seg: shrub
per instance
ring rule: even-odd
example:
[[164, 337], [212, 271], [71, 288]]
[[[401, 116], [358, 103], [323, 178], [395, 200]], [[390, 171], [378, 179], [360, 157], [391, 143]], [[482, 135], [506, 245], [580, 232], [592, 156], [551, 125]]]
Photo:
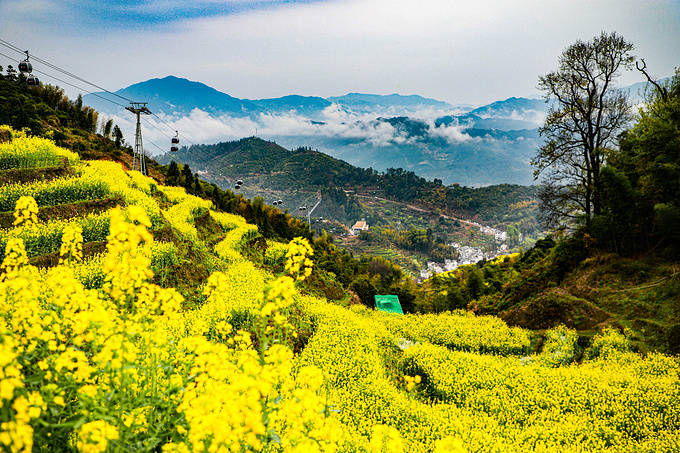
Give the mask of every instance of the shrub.
[[554, 264], [556, 267], [556, 273], [559, 281], [563, 280], [567, 273], [576, 268], [588, 255], [587, 244], [585, 238], [585, 233], [580, 231], [560, 241], [555, 247], [554, 252]]

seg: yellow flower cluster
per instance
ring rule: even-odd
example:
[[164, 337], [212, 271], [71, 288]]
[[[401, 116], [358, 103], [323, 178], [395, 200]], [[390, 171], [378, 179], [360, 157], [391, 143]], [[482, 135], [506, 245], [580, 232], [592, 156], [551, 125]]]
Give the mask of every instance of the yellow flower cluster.
[[14, 226], [22, 226], [25, 228], [33, 228], [34, 225], [38, 223], [37, 215], [38, 213], [38, 206], [34, 198], [30, 196], [22, 196], [17, 200], [14, 213]]
[[128, 214], [132, 223], [126, 222], [123, 214], [119, 208], [115, 209], [111, 212], [111, 224], [107, 247], [108, 254], [103, 269], [107, 276], [104, 288], [114, 300], [118, 301], [119, 305], [130, 308], [128, 304], [142, 287], [145, 281], [153, 277], [150, 267], [150, 248], [154, 238], [147, 230], [152, 224], [143, 209], [137, 206], [130, 206]]
[[78, 154], [59, 147], [52, 140], [36, 137], [30, 137], [23, 131], [17, 131], [8, 126], [2, 126], [2, 129], [9, 129], [13, 137], [11, 142], [0, 143], [0, 169], [25, 168], [38, 168], [58, 166], [62, 164], [62, 159], [66, 158], [72, 167], [76, 166], [79, 162], [79, 158]]
[[257, 237], [259, 233], [256, 226], [245, 222], [243, 218], [232, 214], [224, 213], [211, 212], [211, 216], [225, 229], [230, 230], [222, 241], [215, 245], [215, 251], [219, 257], [227, 263], [235, 263], [243, 260], [239, 252], [248, 241]]
[[[39, 417], [44, 406], [41, 396], [38, 392], [31, 392], [26, 396], [22, 392], [25, 388], [21, 368], [17, 363], [16, 345], [13, 338], [8, 333], [4, 327], [0, 327], [0, 413], [6, 413], [10, 411], [14, 413], [13, 420], [3, 418], [0, 422], [0, 447], [3, 451], [16, 452], [31, 452], [33, 445], [33, 430], [30, 424], [31, 420]], [[14, 399], [16, 393], [21, 394]]]
[[307, 239], [298, 237], [292, 240], [286, 253], [286, 259], [285, 268], [296, 280], [300, 281], [311, 275], [313, 263], [310, 257], [313, 255], [313, 250]]
[[406, 387], [407, 391], [412, 391], [416, 386], [417, 385], [421, 383], [421, 376], [417, 375], [412, 377], [410, 376], [404, 376], [404, 380], [405, 380], [407, 384]]
[[[12, 238], [20, 238], [23, 242], [29, 257], [39, 256], [37, 255], [59, 252], [62, 240], [64, 229], [70, 225], [78, 224], [82, 228], [84, 241], [98, 241], [106, 239], [109, 227], [109, 212], [97, 214], [91, 214], [87, 216], [73, 219], [52, 221], [45, 223], [32, 224], [30, 227], [23, 225], [10, 229], [0, 230], [0, 244], [4, 243]], [[0, 252], [0, 256], [4, 256], [4, 252]]]
[[484, 353], [491, 353], [503, 355], [511, 355], [524, 354], [528, 352], [531, 338], [528, 330], [517, 328], [510, 328], [499, 318], [491, 316], [478, 316], [466, 311], [456, 311], [437, 314], [408, 314], [404, 316], [396, 316], [382, 312], [371, 313], [373, 317], [381, 320], [386, 328], [397, 338], [402, 338], [416, 342], [425, 342], [445, 346], [450, 349]]
[[[453, 412], [463, 410], [469, 425], [474, 425], [486, 416], [499, 425], [496, 429], [496, 442], [503, 439], [512, 439], [516, 446], [513, 451], [521, 451], [541, 439], [544, 445], [580, 447], [583, 451], [626, 451], [633, 445], [657, 440], [659, 436], [677, 434], [680, 427], [680, 411], [673, 402], [678, 395], [676, 374], [680, 367], [677, 361], [660, 355], [653, 355], [644, 360], [632, 354], [622, 355], [615, 361], [600, 360], [573, 367], [552, 368], [550, 362], [547, 367], [541, 361], [498, 357], [450, 351], [438, 346], [423, 344], [405, 350], [406, 369], [423, 375], [425, 384], [424, 393]], [[649, 372], [649, 368], [656, 368], [658, 373]]]
[[69, 177], [48, 181], [37, 181], [26, 184], [11, 184], [0, 187], [0, 211], [10, 211], [21, 196], [30, 196], [36, 199], [40, 207], [51, 206], [66, 203], [72, 203], [106, 197], [111, 193], [105, 183], [99, 179], [84, 179], [80, 177]]
[[[107, 186], [110, 193], [120, 195], [128, 206], [136, 205], [142, 208], [146, 213], [155, 227], [162, 225], [162, 220], [161, 209], [150, 193], [139, 189], [139, 185], [144, 186], [141, 182], [133, 178], [138, 178], [138, 172], [133, 172], [127, 173], [118, 162], [106, 161], [89, 161], [83, 169], [83, 174], [82, 179], [86, 181], [101, 181]], [[149, 188], [152, 182], [148, 182]], [[134, 177], [129, 175], [134, 173]]]
[[70, 265], [74, 262], [81, 261], [83, 257], [82, 252], [83, 239], [81, 226], [76, 224], [71, 224], [64, 229], [60, 251], [60, 257], [59, 264], [66, 263]]
[[167, 195], [170, 194], [169, 199], [176, 203], [167, 210], [163, 212], [164, 217], [170, 222], [172, 226], [182, 234], [185, 238], [196, 241], [198, 237], [198, 233], [194, 224], [195, 217], [204, 213], [212, 207], [212, 202], [185, 193], [183, 188], [159, 186], [159, 189]]
[[84, 424], [80, 429], [78, 435], [78, 440], [75, 446], [83, 453], [102, 453], [107, 450], [109, 441], [114, 441], [119, 439], [117, 428], [109, 424], [102, 420], [97, 420]]
[[0, 278], [11, 279], [14, 273], [21, 267], [28, 264], [28, 257], [22, 240], [18, 238], [10, 238], [7, 242], [5, 251], [5, 255], [2, 264], [0, 265], [0, 269], [6, 273]]
[[132, 180], [130, 185], [135, 188], [143, 192], [148, 195], [150, 195], [154, 189], [158, 189], [158, 186], [154, 180], [138, 171], [127, 171], [126, 173], [128, 177]]
[[288, 245], [286, 244], [270, 240], [267, 240], [267, 248], [265, 252], [264, 260], [264, 264], [270, 266], [278, 266], [283, 264], [286, 257], [286, 253], [288, 252]]

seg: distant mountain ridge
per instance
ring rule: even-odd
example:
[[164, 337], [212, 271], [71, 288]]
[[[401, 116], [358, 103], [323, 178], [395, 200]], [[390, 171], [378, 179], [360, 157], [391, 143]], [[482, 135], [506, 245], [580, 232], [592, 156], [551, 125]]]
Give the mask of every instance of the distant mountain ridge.
[[[168, 76], [162, 79], [152, 79], [129, 86], [115, 92], [119, 96], [148, 103], [148, 108], [155, 113], [162, 113], [175, 116], [188, 116], [195, 107], [212, 114], [237, 113], [250, 113], [262, 111], [265, 109], [250, 101], [236, 98], [201, 83], [187, 80], [173, 76]], [[110, 111], [110, 105], [94, 95], [86, 95], [82, 98], [86, 104], [100, 111]], [[107, 93], [96, 93], [97, 96], [110, 97]]]
[[[347, 112], [359, 114], [373, 113], [398, 116], [423, 110], [451, 110], [468, 111], [469, 107], [451, 105], [446, 102], [415, 95], [405, 95], [395, 94], [385, 95], [352, 93], [342, 96], [325, 98], [314, 96], [288, 95], [282, 97], [256, 100], [240, 99], [219, 91], [204, 84], [170, 75], [163, 78], [156, 78], [134, 84], [114, 92], [116, 95], [147, 103], [150, 110], [167, 115], [186, 115], [196, 108], [219, 116], [230, 114], [242, 116], [264, 113], [287, 113], [296, 112], [300, 114], [318, 113], [335, 103]], [[105, 91], [83, 95], [84, 103], [102, 112], [112, 112], [112, 104], [101, 98], [121, 101]]]
[[[275, 142], [287, 148], [310, 147], [356, 166], [384, 171], [388, 168], [402, 168], [427, 178], [440, 179], [446, 184], [458, 183], [474, 187], [506, 183], [530, 185], [534, 182], [530, 161], [541, 144], [538, 129], [545, 119], [549, 106], [544, 100], [514, 97], [473, 108], [456, 105], [416, 95], [385, 95], [354, 93], [326, 98], [296, 95], [257, 100], [239, 99], [203, 84], [172, 76], [138, 83], [115, 92], [125, 98], [148, 102], [148, 109], [164, 118], [155, 129], [144, 127], [145, 144], [150, 143], [161, 149], [157, 142], [167, 143], [168, 133], [157, 131], [171, 124], [193, 143], [213, 143], [234, 140], [255, 135]], [[112, 116], [130, 142], [135, 132], [134, 117], [120, 107], [114, 107], [97, 96], [111, 97], [107, 92], [83, 96], [84, 103], [107, 115]]]

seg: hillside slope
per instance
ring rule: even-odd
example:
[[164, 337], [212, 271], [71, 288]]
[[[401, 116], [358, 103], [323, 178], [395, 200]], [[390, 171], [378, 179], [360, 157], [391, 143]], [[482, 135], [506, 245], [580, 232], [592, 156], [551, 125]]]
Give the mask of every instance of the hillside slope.
[[[0, 303], [3, 388], [0, 420], [10, 433], [0, 440], [13, 449], [62, 451], [127, 448], [142, 452], [163, 451], [367, 451], [450, 452], [493, 450], [524, 452], [537, 446], [590, 452], [673, 451], [680, 433], [680, 363], [674, 358], [654, 353], [646, 357], [630, 352], [627, 338], [611, 329], [595, 337], [578, 364], [575, 332], [561, 328], [548, 332], [542, 350], [534, 353], [532, 332], [508, 326], [496, 317], [476, 316], [465, 312], [399, 315], [335, 303], [307, 292], [314, 265], [310, 244], [301, 237], [288, 243], [266, 240], [258, 228], [239, 216], [218, 211], [212, 202], [187, 194], [183, 188], [165, 186], [110, 161], [87, 161], [49, 141], [13, 131], [11, 141], [0, 144], [4, 181], [22, 169], [41, 176], [46, 168], [65, 168], [53, 181], [34, 180], [0, 186], [0, 193], [17, 222], [1, 230]], [[73, 208], [109, 199], [118, 207], [93, 213]], [[78, 253], [97, 243], [107, 244], [97, 252]], [[58, 218], [33, 217], [51, 208]], [[56, 254], [63, 263], [38, 258]]]
[[[188, 165], [205, 179], [225, 189], [232, 188], [237, 180], [245, 181], [239, 190], [248, 197], [262, 196], [265, 201], [282, 199], [283, 203], [279, 208], [296, 211], [299, 206], [316, 202], [317, 192], [321, 191], [323, 198], [344, 208], [344, 214], [331, 210], [317, 214], [346, 223], [365, 216], [342, 192], [382, 197], [399, 202], [414, 204], [430, 212], [436, 211], [458, 217], [473, 218], [496, 225], [524, 221], [528, 224], [524, 234], [535, 231], [536, 223], [536, 186], [498, 185], [474, 189], [458, 185], [444, 186], [440, 180], [428, 181], [415, 173], [398, 168], [379, 173], [371, 168], [360, 168], [308, 148], [300, 148], [290, 151], [274, 143], [253, 137], [237, 141], [181, 148], [178, 152], [156, 157], [160, 163], [169, 164], [172, 160]], [[325, 201], [319, 209], [328, 209]]]

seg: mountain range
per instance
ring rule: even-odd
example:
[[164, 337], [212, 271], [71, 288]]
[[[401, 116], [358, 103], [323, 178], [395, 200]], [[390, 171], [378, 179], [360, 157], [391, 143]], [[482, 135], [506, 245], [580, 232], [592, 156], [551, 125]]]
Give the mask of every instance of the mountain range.
[[[287, 148], [310, 147], [356, 166], [383, 171], [389, 168], [402, 168], [429, 179], [437, 178], [448, 184], [457, 183], [473, 187], [504, 183], [529, 185], [533, 183], [530, 161], [541, 142], [537, 129], [543, 122], [549, 106], [544, 100], [515, 97], [481, 106], [457, 105], [416, 95], [383, 95], [355, 93], [327, 98], [293, 95], [278, 98], [250, 100], [237, 98], [201, 83], [171, 76], [138, 83], [117, 91], [115, 95], [130, 100], [147, 102], [154, 116], [144, 118], [144, 142], [152, 154], [166, 153], [169, 147], [164, 145], [177, 129], [183, 139], [182, 145], [215, 143], [257, 135]], [[120, 106], [120, 100], [106, 92], [85, 95], [82, 101], [117, 123], [130, 143], [134, 141], [135, 117]], [[113, 99], [115, 103], [107, 102], [104, 98]]]

